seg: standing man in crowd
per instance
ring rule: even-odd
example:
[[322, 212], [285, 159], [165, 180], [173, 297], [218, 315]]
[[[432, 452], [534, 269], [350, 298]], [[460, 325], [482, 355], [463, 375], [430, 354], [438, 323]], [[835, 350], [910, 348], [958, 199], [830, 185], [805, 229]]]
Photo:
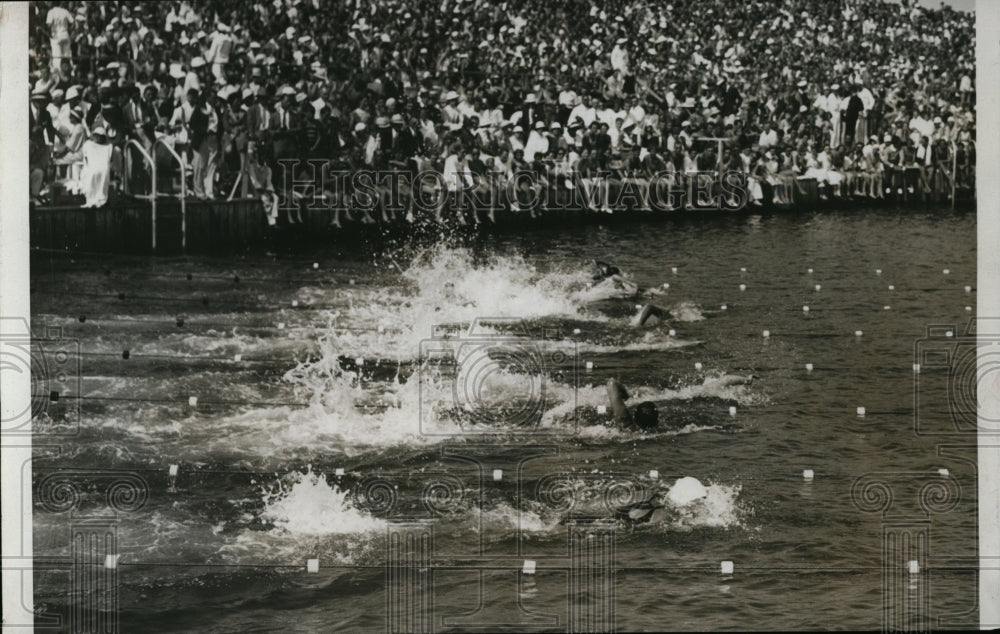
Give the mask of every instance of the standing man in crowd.
[[59, 6], [54, 6], [48, 12], [45, 23], [51, 28], [51, 67], [54, 72], [59, 72], [63, 61], [70, 61], [72, 57], [71, 46], [72, 42], [70, 31], [74, 23], [74, 17], [68, 10]]
[[205, 56], [206, 61], [212, 65], [212, 72], [218, 84], [223, 85], [227, 84], [226, 72], [226, 68], [229, 62], [233, 46], [233, 40], [230, 34], [230, 29], [226, 24], [218, 23], [211, 37], [209, 49]]

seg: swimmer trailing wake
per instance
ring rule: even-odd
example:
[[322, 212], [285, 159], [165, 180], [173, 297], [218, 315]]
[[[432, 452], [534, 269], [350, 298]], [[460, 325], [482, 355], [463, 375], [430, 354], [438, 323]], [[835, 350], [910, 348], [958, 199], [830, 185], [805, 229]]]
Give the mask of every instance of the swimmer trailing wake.
[[[635, 406], [631, 412], [624, 403], [630, 396], [624, 386], [613, 378], [608, 380], [606, 387], [610, 404], [615, 422], [626, 427], [633, 427], [643, 430], [651, 430], [657, 428], [659, 420], [659, 413], [656, 405], [648, 401], [643, 402]], [[616, 519], [634, 523], [661, 522], [666, 512], [664, 505], [656, 502], [655, 495], [649, 499], [617, 508], [614, 514]]]
[[[631, 397], [625, 387], [614, 378], [608, 380], [606, 387], [614, 422], [625, 427], [631, 427], [646, 431], [658, 429], [659, 423], [659, 411], [654, 403], [647, 401], [638, 404], [630, 411], [624, 402]], [[657, 493], [645, 500], [622, 506], [614, 510], [614, 518], [634, 524], [649, 523], [661, 523], [668, 513], [664, 504], [657, 501]], [[725, 386], [751, 384], [755, 376], [725, 376], [718, 380]], [[696, 480], [688, 478], [696, 483], [700, 489], [705, 490]]]
[[[636, 405], [630, 410], [625, 402], [629, 399], [630, 395], [625, 387], [615, 379], [611, 378], [607, 380], [606, 389], [614, 422], [624, 427], [639, 429], [644, 431], [655, 430], [659, 425], [659, 411], [656, 405], [650, 401], [645, 401]], [[751, 384], [755, 376], [727, 375], [714, 380], [722, 387]]]
[[[621, 271], [618, 267], [596, 259], [597, 272], [593, 275], [593, 279], [596, 284], [606, 283], [611, 285], [617, 290], [623, 291], [630, 296], [650, 296], [661, 295], [662, 291], [654, 288], [642, 289], [638, 285], [624, 278]], [[653, 327], [667, 320], [669, 315], [666, 310], [653, 304], [645, 304], [635, 325], [639, 327]]]
[[634, 295], [639, 293], [639, 286], [623, 278], [620, 268], [602, 261], [595, 260], [595, 264], [597, 271], [592, 278], [595, 284], [601, 284], [606, 283], [614, 287], [615, 289], [624, 291], [630, 294]]
[[631, 412], [625, 404], [625, 401], [630, 398], [629, 391], [614, 378], [608, 380], [606, 387], [613, 418], [616, 423], [628, 427], [632, 427], [643, 430], [651, 430], [657, 428], [659, 421], [659, 412], [655, 404], [649, 401], [642, 402], [634, 407]]

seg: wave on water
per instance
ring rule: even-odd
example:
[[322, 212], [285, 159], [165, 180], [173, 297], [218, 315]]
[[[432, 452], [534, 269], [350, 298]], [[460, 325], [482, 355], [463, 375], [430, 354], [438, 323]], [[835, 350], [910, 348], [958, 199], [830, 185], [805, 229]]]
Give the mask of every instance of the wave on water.
[[[711, 418], [686, 419], [680, 428], [663, 427], [655, 432], [641, 432], [612, 425], [608, 414], [598, 410], [608, 404], [606, 387], [581, 373], [578, 386], [569, 377], [550, 372], [526, 372], [522, 360], [492, 359], [488, 348], [472, 347], [456, 354], [462, 368], [453, 376], [433, 367], [407, 368], [408, 377], [399, 368], [390, 379], [377, 381], [363, 378], [364, 367], [344, 368], [340, 336], [331, 332], [316, 341], [317, 351], [284, 373], [282, 384], [292, 394], [284, 400], [300, 402], [303, 406], [273, 404], [256, 406], [233, 413], [198, 413], [179, 409], [175, 415], [130, 422], [115, 409], [107, 413], [109, 424], [148, 442], [163, 441], [178, 443], [173, 450], [179, 460], [204, 458], [205, 451], [258, 463], [261, 457], [280, 460], [292, 457], [308, 460], [315, 456], [352, 456], [389, 447], [417, 448], [461, 438], [470, 433], [504, 436], [530, 425], [558, 434], [606, 440], [685, 434], [714, 429]], [[649, 401], [660, 404], [697, 399], [717, 399], [749, 406], [761, 398], [747, 383], [747, 377], [723, 374], [678, 387], [630, 386], [631, 404]]]
[[[171, 394], [150, 393], [156, 397], [186, 401], [189, 395], [203, 395], [202, 400], [249, 404], [238, 411], [165, 405], [168, 416], [151, 415], [120, 428], [146, 441], [171, 440], [178, 459], [194, 458], [204, 451], [245, 460], [358, 454], [387, 447], [421, 447], [473, 433], [505, 435], [528, 425], [593, 439], [635, 438], [644, 434], [615, 427], [597, 408], [608, 404], [604, 384], [587, 384], [580, 357], [667, 350], [701, 343], [667, 335], [662, 329], [635, 330], [592, 309], [591, 304], [621, 292], [611, 284], [594, 284], [586, 267], [541, 271], [520, 255], [475, 255], [468, 249], [437, 246], [413, 258], [395, 279], [384, 284], [329, 288], [307, 287], [309, 299], [328, 307], [295, 315], [298, 322], [266, 338], [240, 322], [240, 315], [227, 315], [239, 323], [230, 329], [196, 333], [171, 332], [136, 346], [147, 353], [223, 354], [232, 366], [232, 354], [253, 355], [255, 363], [196, 372], [172, 382]], [[555, 324], [564, 332], [562, 338], [541, 341], [528, 338], [527, 350], [537, 343], [541, 362], [514, 353], [497, 359], [490, 345], [465, 345], [462, 336], [433, 343], [454, 357], [458, 370], [453, 376], [436, 367], [415, 363], [437, 324], [467, 324], [483, 316], [527, 319], [532, 327]], [[736, 378], [723, 375], [680, 387], [629, 386], [633, 403], [715, 398], [747, 404], [754, 394]], [[97, 389], [101, 396], [114, 396], [146, 386], [112, 378]], [[656, 434], [686, 434], [713, 428], [710, 420], [683, 420], [679, 429], [663, 429]], [[704, 318], [696, 305], [682, 302], [673, 309], [678, 319], [692, 321]], [[247, 372], [263, 370], [272, 377], [277, 368], [281, 381], [246, 381]], [[125, 414], [108, 404], [105, 415], [117, 425]], [[578, 324], [588, 332], [566, 335], [566, 331]], [[288, 357], [299, 358], [288, 370]]]
[[[397, 285], [392, 278], [377, 286], [328, 289], [307, 288], [300, 296], [305, 306], [314, 302], [335, 306], [336, 323], [330, 326], [344, 329], [344, 347], [359, 355], [383, 359], [407, 360], [416, 357], [422, 342], [431, 337], [436, 327], [443, 324], [456, 325], [463, 331], [479, 318], [515, 318], [535, 322], [539, 320], [576, 321], [584, 324], [607, 325], [619, 333], [625, 325], [596, 309], [595, 305], [607, 300], [618, 300], [634, 295], [634, 290], [623, 289], [606, 281], [594, 283], [586, 266], [542, 271], [522, 256], [494, 254], [478, 257], [469, 249], [437, 246], [414, 257], [407, 267], [402, 267]], [[637, 343], [626, 336], [618, 350], [644, 350], [667, 349], [687, 343], [668, 339], [661, 332], [644, 332]], [[695, 321], [702, 318], [695, 305], [682, 302], [676, 309], [678, 321]]]
[[[672, 484], [657, 481], [641, 491], [644, 505], [664, 511], [650, 518], [637, 513], [627, 514], [628, 500], [619, 508], [607, 498], [608, 484], [615, 478], [582, 474], [577, 478], [567, 480], [559, 495], [547, 502], [529, 501], [520, 511], [512, 500], [491, 500], [482, 509], [474, 503], [463, 504], [461, 511], [437, 519], [448, 532], [482, 531], [490, 541], [496, 541], [517, 532], [541, 534], [562, 531], [561, 524], [579, 515], [602, 516], [628, 523], [650, 521], [669, 530], [689, 530], [697, 528], [727, 528], [740, 525], [742, 512], [739, 501], [740, 486], [724, 484], [703, 484], [694, 477], [681, 477]], [[382, 533], [387, 527], [386, 521], [362, 509], [350, 490], [328, 482], [324, 475], [310, 471], [293, 473], [288, 482], [264, 493], [265, 505], [259, 517], [270, 528], [266, 531], [271, 538], [301, 538]], [[471, 497], [478, 495], [475, 491], [468, 491]]]

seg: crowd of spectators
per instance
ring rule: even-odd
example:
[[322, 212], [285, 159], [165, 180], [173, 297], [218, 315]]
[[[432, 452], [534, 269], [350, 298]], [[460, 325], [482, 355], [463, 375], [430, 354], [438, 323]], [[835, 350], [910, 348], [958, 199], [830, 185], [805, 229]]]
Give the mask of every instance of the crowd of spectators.
[[[193, 198], [270, 195], [281, 158], [320, 159], [332, 170], [440, 170], [446, 189], [479, 185], [465, 173], [534, 171], [547, 183], [569, 183], [572, 172], [591, 177], [603, 170], [639, 178], [669, 168], [683, 174], [722, 168], [747, 174], [751, 204], [788, 193], [773, 186], [790, 178], [815, 178], [825, 195], [874, 197], [923, 193], [973, 184], [975, 160], [974, 15], [947, 8], [925, 9], [908, 0], [679, 0], [659, 2], [640, 0], [289, 0], [205, 2], [33, 2], [31, 12], [31, 188], [33, 201], [46, 202], [57, 182], [84, 196], [87, 205], [104, 205], [109, 189], [148, 193], [152, 187], [142, 158], [126, 144], [133, 140], [157, 162], [160, 191], [172, 192], [183, 177]], [[186, 158], [187, 174], [179, 170], [173, 151]], [[724, 139], [720, 157], [715, 140]]]

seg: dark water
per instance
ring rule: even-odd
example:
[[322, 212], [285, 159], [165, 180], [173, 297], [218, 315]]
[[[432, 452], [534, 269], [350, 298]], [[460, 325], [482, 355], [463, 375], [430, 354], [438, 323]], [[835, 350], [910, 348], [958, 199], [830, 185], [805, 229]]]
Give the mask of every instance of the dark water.
[[[35, 486], [61, 467], [73, 467], [80, 499], [75, 508], [35, 500], [35, 555], [58, 563], [71, 555], [69, 525], [109, 511], [104, 493], [119, 469], [137, 474], [149, 495], [139, 509], [118, 512], [118, 616], [121, 632], [384, 631], [388, 625], [386, 518], [433, 520], [432, 626], [436, 631], [567, 630], [578, 611], [611, 604], [617, 630], [875, 629], [883, 626], [883, 535], [893, 518], [931, 532], [922, 574], [901, 586], [909, 613], [938, 628], [976, 625], [975, 439], [953, 424], [948, 402], [964, 403], [947, 370], [923, 360], [915, 399], [913, 356], [928, 346], [955, 351], [975, 310], [975, 212], [885, 209], [759, 216], [717, 216], [626, 226], [568, 229], [482, 239], [470, 246], [403, 249], [375, 255], [357, 245], [228, 259], [155, 259], [36, 253], [32, 262], [34, 330], [56, 327], [81, 346], [79, 394], [50, 405], [49, 415], [64, 427], [79, 402], [80, 433], [54, 450], [36, 449]], [[549, 366], [490, 365], [490, 354], [467, 348], [462, 368], [487, 368], [457, 389], [430, 368], [418, 382], [414, 363], [435, 323], [466, 323], [479, 316], [524, 317], [532, 335], [548, 331], [535, 345]], [[599, 531], [612, 534], [613, 601], [571, 590], [569, 519], [598, 516]], [[644, 433], [606, 427], [604, 382], [613, 376], [628, 386], [632, 404], [650, 399], [661, 409], [661, 430]], [[536, 426], [470, 426], [463, 393], [492, 412], [530, 402], [542, 381], [546, 385]], [[70, 574], [55, 564], [36, 573], [36, 606], [70, 618]], [[605, 285], [589, 288], [588, 258], [613, 261], [630, 280], [660, 293], [634, 299]], [[886, 516], [851, 492], [856, 478], [878, 471], [894, 495]], [[958, 501], [927, 516], [919, 504], [922, 485], [948, 480]], [[649, 300], [672, 311], [672, 320], [650, 329], [632, 328], [637, 306]], [[642, 524], [613, 518], [620, 505], [648, 498], [663, 509]], [[923, 343], [929, 325], [951, 324], [952, 335]], [[524, 559], [537, 561], [537, 575], [518, 577]], [[719, 574], [723, 560], [735, 562], [734, 575]], [[319, 573], [304, 571], [309, 558], [319, 558]]]

